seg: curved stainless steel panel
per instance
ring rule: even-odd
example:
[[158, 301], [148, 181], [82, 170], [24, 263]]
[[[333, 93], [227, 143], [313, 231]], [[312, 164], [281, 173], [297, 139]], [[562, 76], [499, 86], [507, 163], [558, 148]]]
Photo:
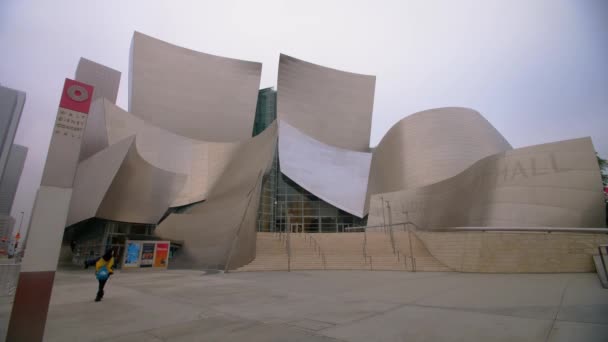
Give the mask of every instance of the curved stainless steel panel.
[[601, 180], [594, 148], [589, 137], [515, 149], [484, 158], [454, 177], [427, 186], [395, 192], [378, 194], [371, 197], [368, 225], [384, 223], [383, 214], [392, 218], [392, 222], [412, 221], [421, 229], [459, 227], [605, 227], [605, 210]]
[[396, 123], [386, 134], [374, 150], [370, 171], [368, 193], [369, 195], [425, 186], [456, 175], [480, 159], [512, 148], [503, 136], [482, 116], [476, 111], [465, 108], [441, 108], [428, 110], [413, 114]]
[[121, 72], [90, 60], [81, 57], [79, 61], [75, 75], [75, 79], [81, 82], [94, 86], [93, 99], [105, 98], [114, 103], [116, 103], [121, 76]]
[[131, 56], [129, 111], [152, 124], [188, 138], [208, 141], [223, 142], [243, 140], [251, 137], [261, 73], [261, 63], [238, 60], [210, 55], [179, 47], [137, 32], [133, 36]]
[[70, 225], [92, 217], [97, 217], [116, 221], [153, 224], [159, 221], [184, 185], [186, 176], [159, 169], [146, 162], [138, 153], [134, 136], [131, 136], [101, 151], [80, 163], [75, 176], [74, 187], [67, 224]]
[[136, 144], [141, 157], [149, 163], [158, 168], [168, 171], [187, 175], [186, 184], [170, 206], [180, 206], [201, 201], [207, 198], [209, 189], [218, 179], [238, 146], [239, 142], [229, 143], [218, 143], [196, 140], [184, 137], [150, 124], [139, 118], [106, 101], [105, 106], [105, 115], [107, 124], [108, 140], [110, 145], [132, 135], [137, 135]]
[[73, 189], [67, 221], [68, 226], [95, 216], [104, 198], [124, 160], [135, 141], [135, 137], [131, 136], [95, 154], [89, 158], [79, 163], [76, 173], [73, 185]]
[[117, 221], [137, 223], [146, 223], [153, 224], [158, 222], [182, 189], [185, 183], [186, 176], [156, 168], [144, 160], [139, 154], [135, 143], [132, 145], [97, 211], [96, 217]]
[[279, 128], [279, 156], [281, 172], [299, 185], [325, 201], [343, 210], [359, 217], [363, 217], [366, 197], [369, 172], [372, 157], [371, 153], [346, 150], [322, 143], [306, 135], [284, 121], [280, 121]]
[[281, 54], [279, 64], [277, 106], [277, 117], [300, 130], [307, 135], [321, 142], [341, 148], [359, 151], [368, 152], [371, 127], [371, 118], [373, 107], [375, 84], [375, 76], [356, 74], [337, 70], [313, 64], [285, 55]]
[[82, 161], [88, 158], [109, 146], [105, 118], [105, 112], [104, 101], [109, 101], [103, 98], [98, 98], [92, 102], [86, 125], [83, 133], [81, 149], [79, 157], [79, 161]]
[[94, 86], [93, 101], [91, 108], [83, 134], [82, 143], [79, 159], [81, 161], [87, 158], [109, 146], [105, 126], [105, 117], [103, 111], [103, 98], [112, 103], [116, 102], [120, 82], [121, 72], [81, 57], [76, 72], [75, 79], [84, 83]]
[[155, 233], [163, 238], [184, 241], [184, 246], [173, 264], [182, 267], [211, 267], [235, 269], [251, 261], [255, 256], [257, 217], [262, 178], [271, 165], [276, 146], [277, 125], [274, 123], [262, 133], [246, 142], [240, 143], [236, 151], [222, 175], [210, 192], [208, 198], [205, 202], [192, 206], [187, 212], [169, 215], [156, 229]]

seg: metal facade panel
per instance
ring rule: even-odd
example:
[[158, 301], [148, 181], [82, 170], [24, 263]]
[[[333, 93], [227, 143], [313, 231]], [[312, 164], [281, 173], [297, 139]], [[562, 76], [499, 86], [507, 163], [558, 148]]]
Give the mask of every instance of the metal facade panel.
[[223, 143], [209, 142], [187, 138], [148, 123], [144, 120], [125, 111], [106, 100], [104, 105], [107, 128], [107, 139], [111, 145], [133, 135], [137, 136], [136, 144], [141, 157], [153, 166], [163, 170], [187, 175], [186, 183], [182, 190], [177, 196], [171, 206], [182, 206], [207, 199], [209, 190], [220, 176], [238, 145], [238, 143]]
[[89, 158], [79, 163], [74, 182], [72, 197], [67, 222], [67, 226], [71, 225], [96, 216], [97, 212], [111, 185], [132, 146], [134, 145], [135, 137], [129, 137], [95, 154]]
[[353, 151], [339, 148], [318, 141], [300, 131], [286, 122], [280, 120], [279, 131], [279, 158], [282, 173], [313, 194], [336, 207], [359, 217], [363, 217], [370, 166], [372, 157], [371, 153]]
[[105, 98], [114, 103], [116, 103], [120, 82], [121, 72], [85, 58], [80, 58], [75, 75], [75, 80], [92, 85], [95, 89], [93, 95], [93, 100], [100, 98]]
[[242, 140], [251, 137], [261, 74], [261, 63], [252, 62], [221, 57], [198, 52], [173, 45], [135, 31], [132, 44], [129, 111], [152, 124], [182, 136], [199, 140], [219, 142], [229, 142]]
[[79, 160], [83, 160], [100, 151], [108, 146], [107, 135], [105, 128], [105, 118], [102, 111], [103, 99], [106, 99], [112, 103], [116, 103], [120, 83], [121, 73], [118, 71], [85, 58], [81, 58], [78, 64], [75, 76], [78, 81], [94, 86], [93, 101], [92, 105], [84, 132], [82, 145]]
[[165, 239], [184, 241], [183, 249], [172, 263], [181, 267], [199, 267], [222, 268], [227, 266], [230, 270], [252, 261], [255, 256], [257, 217], [261, 187], [264, 174], [270, 168], [276, 147], [277, 125], [274, 123], [262, 133], [240, 144], [222, 175], [210, 191], [208, 199], [204, 203], [195, 204], [184, 213], [173, 213], [160, 223], [155, 233]]
[[594, 148], [589, 137], [515, 149], [496, 154], [482, 159], [455, 176], [430, 185], [393, 192], [373, 195], [370, 202], [369, 225], [382, 224], [384, 214], [394, 222], [412, 221], [420, 229], [428, 230], [455, 227], [578, 227], [599, 228], [605, 226], [605, 210], [602, 185]]
[[97, 212], [96, 217], [117, 221], [139, 223], [155, 224], [159, 221], [184, 186], [186, 180], [186, 176], [157, 168], [144, 160], [137, 150], [135, 142], [129, 150], [121, 166], [113, 180], [101, 203]]
[[277, 106], [278, 118], [297, 128], [307, 135], [323, 143], [337, 147], [356, 151], [369, 152], [369, 146], [375, 86], [375, 76], [364, 75], [346, 72], [324, 67], [281, 54], [279, 64]]
[[487, 156], [508, 150], [512, 148], [503, 136], [484, 118], [477, 112], [471, 109], [454, 107], [433, 109], [413, 114], [396, 123], [386, 134], [374, 150], [370, 172], [368, 194], [370, 195], [419, 187], [435, 183], [458, 174], [477, 161]]

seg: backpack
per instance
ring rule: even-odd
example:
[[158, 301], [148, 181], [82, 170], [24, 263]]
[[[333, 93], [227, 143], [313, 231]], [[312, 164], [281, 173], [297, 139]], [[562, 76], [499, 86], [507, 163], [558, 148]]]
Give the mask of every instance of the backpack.
[[109, 276], [109, 272], [106, 266], [104, 266], [106, 265], [102, 266], [96, 274], [96, 278], [101, 281], [107, 280]]

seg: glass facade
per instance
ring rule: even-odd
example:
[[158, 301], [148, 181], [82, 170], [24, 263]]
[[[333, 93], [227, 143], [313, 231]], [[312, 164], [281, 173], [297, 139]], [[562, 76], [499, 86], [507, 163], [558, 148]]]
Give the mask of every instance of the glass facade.
[[253, 132], [252, 136], [256, 136], [263, 131], [276, 119], [277, 112], [276, 107], [277, 92], [271, 88], [266, 88], [259, 91], [255, 117], [254, 122]]
[[[260, 203], [258, 214], [258, 231], [274, 231], [275, 213], [275, 208], [278, 173], [278, 165], [277, 150], [275, 150], [275, 154], [271, 171], [265, 177], [263, 181]], [[276, 118], [277, 113], [276, 108], [276, 102], [277, 92], [271, 88], [266, 88], [259, 91], [253, 130], [253, 136], [257, 135], [266, 129]]]
[[81, 265], [86, 260], [98, 258], [110, 247], [114, 249], [116, 254], [115, 259], [119, 268], [123, 256], [125, 240], [154, 240], [158, 238], [153, 235], [156, 224], [144, 224], [114, 221], [98, 218], [90, 218], [90, 219], [80, 222], [66, 228], [63, 239], [65, 244], [73, 245], [71, 262], [77, 265]]
[[[294, 232], [341, 232], [345, 228], [355, 226], [364, 226], [368, 220], [359, 218], [335, 207], [320, 199], [297, 184], [281, 173], [278, 158], [278, 150], [276, 150], [271, 171], [264, 177], [258, 214], [258, 231], [286, 231], [290, 229]], [[259, 93], [253, 132], [254, 136], [261, 132], [276, 119], [276, 91], [271, 88], [262, 89]]]
[[330, 232], [343, 232], [344, 228], [365, 225], [366, 219], [359, 218], [335, 207], [312, 194], [298, 185], [287, 177], [281, 174], [278, 181], [276, 207], [275, 230], [284, 231], [291, 229], [292, 232], [321, 232], [325, 233]]

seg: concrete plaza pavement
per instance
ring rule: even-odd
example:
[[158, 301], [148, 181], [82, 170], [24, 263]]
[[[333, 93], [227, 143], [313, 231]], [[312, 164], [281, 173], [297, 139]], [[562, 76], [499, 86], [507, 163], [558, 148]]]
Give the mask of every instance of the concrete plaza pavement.
[[[119, 272], [110, 279], [103, 302], [95, 303], [96, 281], [91, 271], [59, 271], [56, 277], [45, 334], [45, 341], [328, 341], [608, 341], [608, 291], [601, 288], [596, 274], [496, 274], [422, 273], [367, 271], [315, 271], [208, 274], [198, 271]], [[10, 299], [0, 302], [0, 334], [5, 335], [10, 313]]]

